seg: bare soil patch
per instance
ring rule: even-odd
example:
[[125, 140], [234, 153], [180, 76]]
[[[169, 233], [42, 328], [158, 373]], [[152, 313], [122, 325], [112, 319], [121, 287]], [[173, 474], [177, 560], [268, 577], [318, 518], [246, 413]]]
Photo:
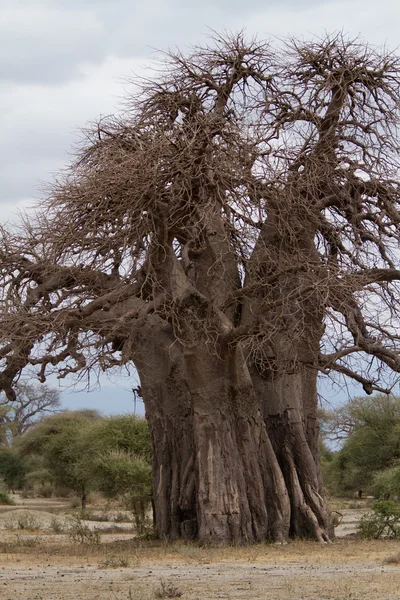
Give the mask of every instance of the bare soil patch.
[[259, 546], [246, 548], [210, 549], [180, 544], [162, 546], [131, 540], [112, 542], [106, 540], [98, 547], [73, 546], [54, 539], [45, 541], [31, 535], [1, 545], [0, 564], [0, 599], [5, 600], [45, 600], [49, 599], [66, 600], [150, 600], [156, 598], [162, 584], [174, 588], [188, 600], [212, 600], [219, 598], [243, 600], [248, 599], [360, 600], [366, 598], [373, 600], [400, 599], [400, 566], [385, 563], [385, 559], [400, 550], [400, 544], [395, 542], [361, 542], [353, 540], [342, 540], [325, 547], [309, 542], [297, 542], [283, 547]]
[[[284, 546], [266, 545], [220, 548], [201, 548], [193, 544], [165, 544], [135, 539], [131, 533], [103, 533], [100, 544], [73, 544], [66, 534], [56, 534], [45, 528], [36, 531], [4, 530], [0, 532], [0, 600], [153, 600], [165, 592], [176, 592], [184, 600], [214, 600], [219, 598], [233, 600], [362, 600], [387, 600], [400, 599], [400, 557], [400, 542], [391, 540], [363, 541], [347, 536], [329, 545], [308, 542], [294, 542]], [[5, 516], [25, 512], [27, 507], [16, 507], [0, 513], [0, 525]], [[32, 509], [36, 519], [42, 515], [44, 520], [54, 518], [54, 513]], [[109, 523], [98, 523], [105, 527]]]

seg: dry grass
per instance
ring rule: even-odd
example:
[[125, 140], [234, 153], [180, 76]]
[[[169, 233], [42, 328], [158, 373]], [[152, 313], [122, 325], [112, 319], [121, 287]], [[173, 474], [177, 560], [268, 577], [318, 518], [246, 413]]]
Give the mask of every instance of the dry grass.
[[[33, 598], [68, 600], [153, 600], [180, 592], [183, 600], [214, 600], [218, 598], [230, 600], [362, 600], [392, 600], [400, 598], [399, 542], [395, 540], [359, 540], [353, 537], [343, 538], [328, 545], [305, 541], [296, 541], [283, 546], [262, 544], [252, 546], [202, 547], [194, 543], [178, 542], [174, 544], [136, 539], [128, 532], [103, 532], [100, 544], [81, 544], [72, 542], [66, 532], [55, 532], [49, 527], [33, 532], [26, 529], [3, 531], [0, 543], [0, 598], [10, 599], [29, 600]], [[43, 506], [49, 507], [48, 501], [43, 501]]]
[[[152, 600], [156, 597], [170, 597], [166, 593], [178, 592], [187, 600], [214, 600], [221, 597], [230, 600], [360, 600], [366, 597], [372, 600], [392, 600], [399, 598], [400, 580], [399, 557], [399, 543], [393, 540], [372, 540], [343, 539], [325, 546], [313, 542], [299, 541], [283, 546], [265, 545], [219, 548], [205, 548], [192, 544], [178, 543], [170, 544], [129, 539], [109, 541], [112, 536], [104, 535], [100, 545], [71, 544], [65, 536], [44, 536], [29, 534], [15, 534], [0, 544], [0, 585], [9, 593], [4, 597], [25, 600], [32, 598], [52, 598], [53, 587], [61, 584], [59, 597], [63, 600]], [[162, 590], [160, 581], [167, 582]], [[25, 583], [32, 577], [30, 584]]]
[[383, 563], [389, 565], [400, 565], [400, 553], [399, 549], [396, 553], [388, 556], [383, 560]]
[[103, 534], [104, 541], [100, 544], [73, 544], [65, 535], [26, 535], [15, 534], [0, 542], [0, 554], [21, 555], [19, 562], [29, 561], [29, 554], [39, 557], [51, 555], [54, 564], [76, 558], [101, 558], [112, 556], [134, 556], [136, 561], [142, 563], [169, 563], [184, 564], [249, 563], [255, 564], [266, 563], [275, 565], [318, 564], [338, 565], [343, 564], [355, 564], [366, 561], [378, 564], [386, 564], [389, 555], [400, 557], [398, 540], [360, 540], [356, 538], [341, 539], [327, 545], [323, 545], [310, 541], [294, 541], [286, 545], [262, 544], [248, 546], [202, 547], [195, 543], [179, 542], [172, 543], [138, 540], [127, 535], [125, 539], [112, 540], [112, 535]]

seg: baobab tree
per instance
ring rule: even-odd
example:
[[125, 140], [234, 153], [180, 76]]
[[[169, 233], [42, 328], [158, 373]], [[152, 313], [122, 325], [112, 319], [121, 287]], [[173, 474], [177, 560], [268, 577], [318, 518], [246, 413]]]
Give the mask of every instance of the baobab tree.
[[61, 377], [135, 364], [152, 436], [156, 531], [162, 538], [194, 537], [204, 542], [283, 540], [290, 536], [308, 536], [326, 542], [333, 534], [319, 469], [317, 406], [317, 375], [337, 373], [360, 382], [367, 393], [387, 391], [386, 373], [400, 371], [399, 337], [395, 327], [398, 314], [399, 280], [396, 251], [399, 240], [398, 142], [400, 63], [397, 57], [337, 36], [311, 42], [289, 41], [278, 47], [239, 36], [216, 37], [210, 45], [187, 54], [169, 53], [152, 79], [135, 85], [122, 116], [102, 120], [87, 130], [73, 165], [58, 180], [33, 217], [27, 217], [20, 232], [2, 231], [1, 386], [12, 399], [14, 382], [23, 369], [35, 370], [41, 382], [54, 370]]
[[33, 384], [23, 381], [19, 381], [14, 387], [15, 396], [11, 401], [1, 393], [0, 398], [0, 435], [4, 440], [4, 444], [10, 444], [16, 438], [24, 434], [34, 425], [45, 416], [57, 412], [61, 405], [59, 392], [45, 384]]

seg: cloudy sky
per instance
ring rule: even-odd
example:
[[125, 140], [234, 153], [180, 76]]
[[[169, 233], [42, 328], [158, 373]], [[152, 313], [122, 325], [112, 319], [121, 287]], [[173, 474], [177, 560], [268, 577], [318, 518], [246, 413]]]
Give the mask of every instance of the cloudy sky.
[[[307, 37], [340, 30], [352, 36], [359, 36], [373, 44], [396, 49], [399, 44], [400, 2], [396, 0], [203, 0], [153, 0], [148, 2], [130, 0], [0, 0], [0, 219], [4, 222], [16, 219], [17, 212], [40, 199], [41, 186], [69, 161], [69, 156], [79, 128], [99, 116], [116, 112], [127, 86], [126, 81], [136, 74], [144, 74], [157, 49], [163, 50], [176, 46], [183, 48], [205, 41], [210, 29], [235, 31], [244, 28], [249, 34], [264, 38], [291, 35]], [[89, 394], [63, 392], [64, 403], [69, 406], [96, 405], [105, 410], [126, 411], [132, 409], [132, 394], [128, 391], [131, 383], [126, 379], [119, 388], [106, 381], [102, 391]], [[109, 401], [110, 394], [114, 397], [111, 410]]]

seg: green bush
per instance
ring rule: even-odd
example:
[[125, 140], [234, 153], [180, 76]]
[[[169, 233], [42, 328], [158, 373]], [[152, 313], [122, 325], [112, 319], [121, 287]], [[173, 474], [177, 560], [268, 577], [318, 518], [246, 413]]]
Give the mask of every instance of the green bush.
[[324, 484], [330, 492], [337, 495], [350, 494], [361, 491], [365, 494], [371, 494], [386, 499], [393, 499], [400, 494], [400, 398], [387, 395], [378, 395], [355, 398], [346, 405], [328, 414], [321, 414], [322, 421], [321, 427], [328, 439], [342, 439], [344, 443], [341, 449], [333, 453], [321, 446], [321, 463], [324, 479]]
[[391, 538], [400, 537], [400, 504], [390, 501], [375, 501], [372, 511], [364, 515], [361, 520], [359, 528], [360, 536], [367, 539], [377, 539], [382, 537]]
[[[41, 463], [39, 483], [43, 485], [48, 481], [55, 487], [63, 487], [79, 495], [82, 508], [84, 508], [91, 481], [90, 458], [93, 454], [91, 449], [82, 442], [81, 435], [83, 431], [91, 426], [97, 420], [101, 420], [97, 411], [85, 410], [79, 411], [68, 411], [45, 418], [20, 439], [18, 446], [21, 454], [27, 457], [35, 457]], [[34, 477], [31, 472], [30, 477]]]
[[[151, 447], [148, 427], [145, 421], [132, 415], [102, 418], [94, 411], [69, 411], [45, 418], [18, 441], [18, 451], [25, 461], [25, 489], [46, 497], [57, 494], [57, 490], [63, 489], [78, 496], [79, 500], [71, 499], [72, 507], [86, 509], [89, 491], [96, 490], [104, 493], [110, 498], [124, 498], [141, 521], [151, 499]], [[115, 475], [117, 481], [107, 481]]]
[[15, 504], [14, 500], [10, 497], [8, 493], [4, 491], [0, 491], [0, 505], [13, 505]]
[[109, 498], [123, 497], [127, 509], [133, 512], [137, 530], [137, 533], [141, 534], [148, 530], [146, 515], [150, 507], [152, 488], [151, 466], [145, 457], [135, 455], [123, 450], [113, 450], [100, 456], [97, 467], [100, 478], [100, 489]]
[[376, 496], [385, 499], [394, 498], [400, 496], [400, 466], [393, 466], [393, 467], [383, 470], [375, 474], [374, 479], [374, 491]]
[[0, 448], [0, 476], [8, 490], [19, 489], [23, 486], [25, 475], [25, 467], [23, 459], [11, 448]]

